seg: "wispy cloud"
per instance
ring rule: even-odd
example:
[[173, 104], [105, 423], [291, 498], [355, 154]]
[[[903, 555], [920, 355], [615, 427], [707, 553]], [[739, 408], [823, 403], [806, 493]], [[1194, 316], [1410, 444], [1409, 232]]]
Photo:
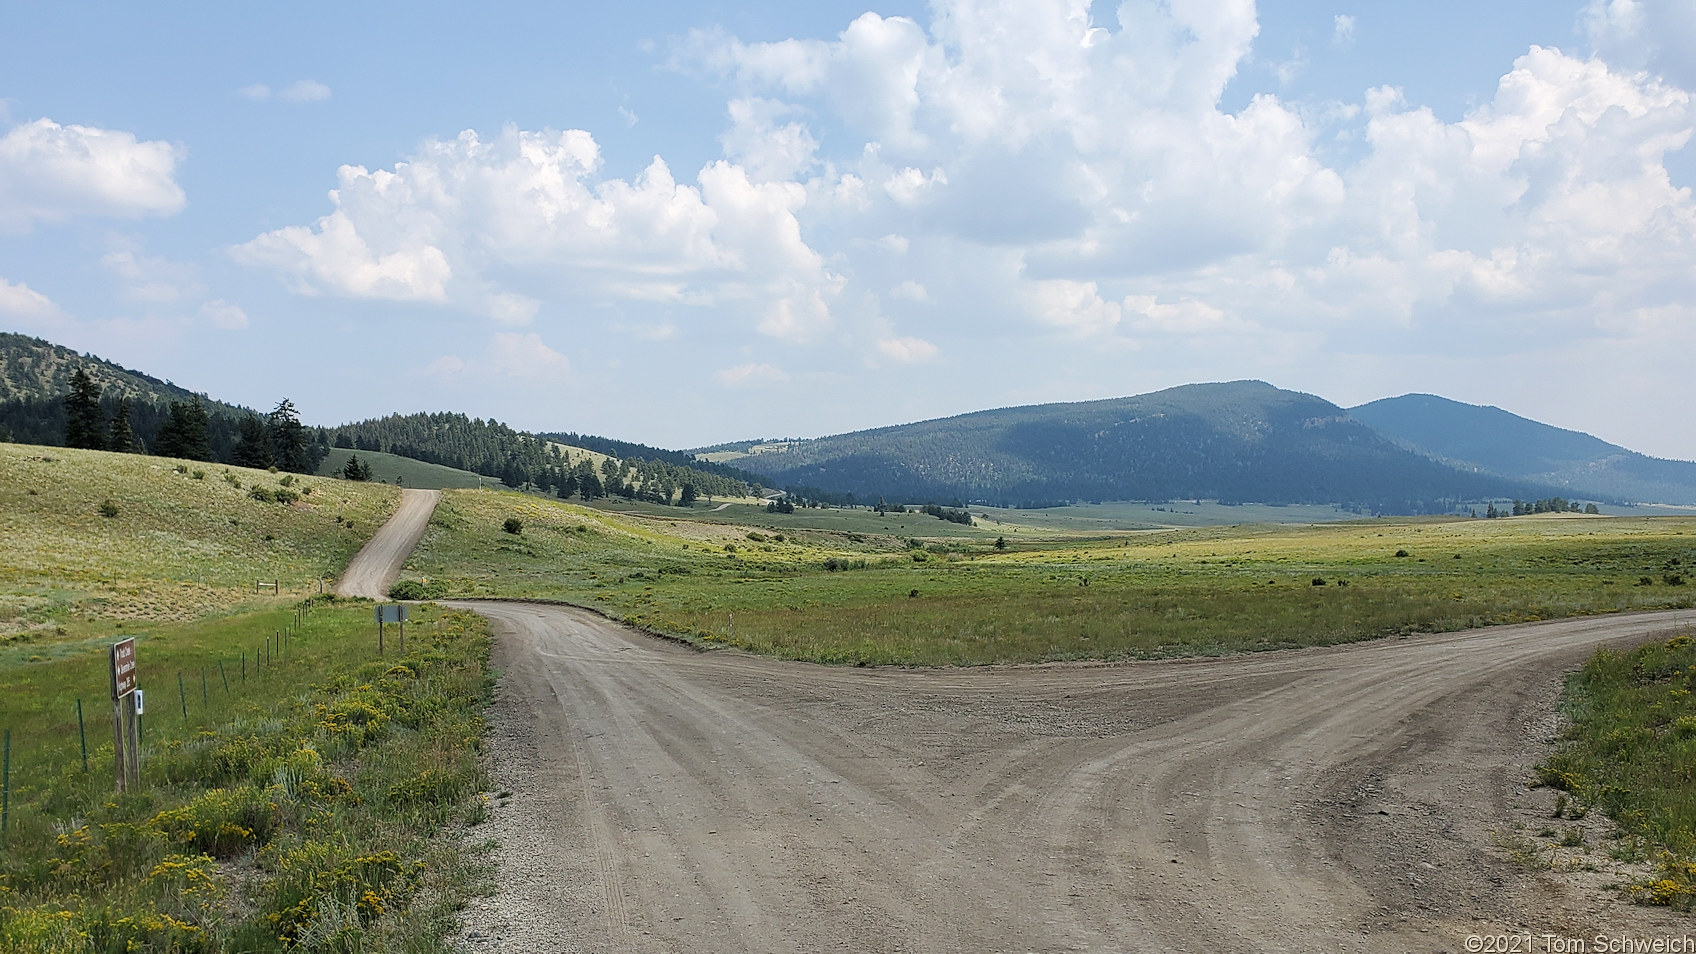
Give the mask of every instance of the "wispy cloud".
[[292, 103], [306, 103], [322, 101], [330, 98], [333, 92], [329, 86], [311, 79], [302, 79], [276, 90], [267, 84], [257, 83], [242, 87], [237, 90], [238, 95], [256, 102], [268, 101], [274, 97], [280, 101]]

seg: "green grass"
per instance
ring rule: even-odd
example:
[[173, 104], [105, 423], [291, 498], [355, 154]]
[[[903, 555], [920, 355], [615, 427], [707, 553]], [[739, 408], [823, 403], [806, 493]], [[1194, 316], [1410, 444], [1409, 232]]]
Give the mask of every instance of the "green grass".
[[[113, 795], [111, 724], [103, 654], [89, 653], [3, 668], [9, 690], [0, 697], [0, 723], [13, 729], [12, 799], [0, 863], [0, 949], [57, 952], [125, 950], [188, 951], [444, 950], [454, 911], [481, 875], [462, 845], [437, 833], [482, 818], [484, 780], [477, 761], [487, 689], [487, 624], [478, 616], [420, 608], [403, 657], [391, 641], [387, 658], [377, 658], [369, 603], [324, 599], [264, 668], [255, 665], [269, 635], [293, 622], [291, 613], [271, 611], [154, 628], [138, 637], [139, 680], [148, 693], [141, 789]], [[84, 773], [76, 709], [80, 697], [88, 733], [90, 770]]]
[[[961, 527], [928, 517], [874, 531], [858, 517], [811, 511], [792, 520], [731, 523], [689, 519], [688, 512], [624, 514], [516, 494], [466, 491], [448, 494], [406, 572], [452, 595], [563, 598], [708, 645], [731, 645], [784, 657], [839, 663], [926, 665], [1188, 655], [1338, 643], [1387, 635], [1605, 612], [1693, 605], [1696, 587], [1672, 581], [1696, 559], [1696, 519], [1538, 517], [1507, 520], [1372, 520], [1316, 526], [1213, 527], [1136, 533], [1008, 533], [1006, 551], [994, 549], [995, 531]], [[504, 534], [500, 524], [511, 515], [524, 521], [523, 535]], [[827, 560], [850, 569], [830, 573]]]
[[1684, 634], [1624, 652], [1600, 649], [1581, 671], [1570, 677], [1562, 704], [1569, 723], [1557, 752], [1539, 767], [1543, 780], [1576, 796], [1584, 810], [1593, 805], [1605, 811], [1634, 843], [1639, 839], [1657, 848], [1655, 875], [1628, 886], [1632, 896], [1643, 903], [1696, 908], [1696, 694], [1696, 641]]
[[399, 486], [416, 489], [461, 489], [500, 485], [500, 481], [471, 472], [387, 453], [332, 448], [318, 470], [320, 476], [337, 477], [342, 473], [350, 457], [356, 455], [372, 468], [372, 482], [394, 485], [399, 477]]
[[[108, 620], [192, 620], [206, 614], [275, 603], [268, 589], [262, 599], [254, 582], [278, 580], [296, 598], [316, 590], [316, 581], [338, 572], [397, 504], [396, 488], [133, 455], [0, 443], [0, 644], [86, 638]], [[269, 492], [281, 489], [301, 495], [290, 505], [257, 500], [250, 496], [256, 487]]]
[[[0, 853], [0, 951], [97, 951], [444, 950], [454, 910], [481, 875], [472, 852], [453, 835], [483, 812], [477, 759], [487, 687], [488, 628], [479, 617], [421, 609], [403, 661], [391, 639], [388, 658], [377, 659], [369, 605], [315, 597], [303, 623], [279, 648], [274, 634], [294, 628], [299, 599], [338, 572], [395, 507], [397, 488], [96, 451], [0, 445], [0, 728], [11, 732], [10, 795]], [[147, 693], [141, 790], [115, 796], [106, 648], [119, 637], [137, 638], [140, 682]], [[284, 593], [257, 592], [255, 580], [281, 580]]]

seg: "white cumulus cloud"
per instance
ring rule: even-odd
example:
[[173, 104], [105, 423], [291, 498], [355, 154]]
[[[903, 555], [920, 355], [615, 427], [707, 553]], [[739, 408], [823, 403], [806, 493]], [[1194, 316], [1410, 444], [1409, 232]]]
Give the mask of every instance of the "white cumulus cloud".
[[164, 141], [140, 141], [131, 133], [77, 125], [61, 125], [45, 118], [16, 126], [0, 137], [0, 229], [27, 230], [38, 222], [57, 222], [81, 215], [126, 218], [174, 214], [184, 206], [187, 198], [174, 178], [183, 150]]
[[694, 185], [678, 182], [659, 156], [631, 179], [602, 176], [600, 148], [585, 131], [531, 132], [508, 128], [490, 141], [469, 130], [452, 140], [427, 140], [415, 156], [389, 170], [343, 165], [331, 198], [334, 209], [311, 226], [292, 226], [265, 233], [231, 251], [238, 260], [277, 270], [300, 292], [462, 304], [506, 323], [521, 323], [534, 314], [535, 293], [504, 290], [507, 277], [517, 275], [530, 287], [569, 297], [704, 304], [745, 302], [761, 328], [781, 337], [804, 337], [829, 323], [828, 299], [841, 284], [802, 236], [797, 214], [807, 201], [806, 190], [795, 182], [755, 180], [743, 166], [722, 160], [703, 167]]

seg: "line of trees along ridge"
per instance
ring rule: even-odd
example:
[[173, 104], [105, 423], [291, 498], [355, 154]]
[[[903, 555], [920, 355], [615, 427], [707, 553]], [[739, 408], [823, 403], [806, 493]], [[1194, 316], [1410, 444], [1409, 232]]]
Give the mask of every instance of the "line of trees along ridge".
[[[384, 452], [493, 477], [512, 487], [527, 487], [565, 497], [589, 499], [613, 496], [675, 504], [687, 494], [689, 503], [700, 497], [740, 497], [752, 495], [757, 485], [742, 477], [694, 460], [687, 455], [597, 438], [604, 448], [586, 447], [601, 452], [623, 450], [597, 466], [586, 459], [571, 462], [559, 447], [558, 437], [579, 435], [535, 434], [519, 431], [499, 422], [470, 417], [458, 412], [395, 414], [332, 428], [333, 446], [357, 451]], [[631, 454], [635, 449], [654, 452], [653, 458]]]
[[[198, 396], [169, 402], [163, 409], [133, 403], [126, 394], [107, 404], [100, 387], [82, 367], [71, 374], [70, 391], [60, 400], [64, 414], [63, 442], [66, 447], [130, 453], [147, 453], [181, 459], [222, 462], [261, 469], [273, 467], [295, 473], [312, 473], [323, 459], [327, 449], [300, 420], [294, 404], [286, 398], [264, 417], [249, 411], [233, 422], [223, 415], [217, 427], [205, 404]], [[228, 448], [221, 454], [217, 445]]]

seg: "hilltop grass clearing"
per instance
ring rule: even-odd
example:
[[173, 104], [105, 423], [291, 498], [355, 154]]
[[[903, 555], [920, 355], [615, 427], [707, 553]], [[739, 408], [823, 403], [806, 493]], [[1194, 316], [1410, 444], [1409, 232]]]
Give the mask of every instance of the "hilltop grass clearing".
[[500, 485], [500, 481], [471, 472], [388, 453], [331, 448], [318, 469], [319, 476], [337, 477], [342, 474], [350, 458], [356, 456], [371, 467], [372, 473], [370, 480], [375, 483], [396, 485], [414, 489], [461, 489]]
[[[1551, 516], [1490, 520], [1422, 518], [1365, 520], [1314, 526], [1243, 526], [1114, 533], [1002, 533], [911, 514], [900, 524], [867, 512], [800, 511], [791, 515], [750, 513], [735, 521], [691, 519], [688, 511], [616, 512], [512, 493], [464, 491], [447, 493], [405, 575], [429, 595], [560, 599], [708, 646], [731, 646], [787, 658], [846, 664], [946, 665], [1179, 656], [1332, 644], [1392, 635], [1606, 612], [1692, 606], [1696, 590], [1686, 579], [1696, 555], [1696, 519]], [[502, 530], [508, 517], [523, 525], [517, 535]], [[839, 529], [832, 522], [852, 520], [863, 529]]]
[[[337, 574], [398, 504], [398, 488], [155, 457], [0, 443], [0, 619], [0, 647], [93, 635], [116, 620], [188, 621], [210, 613], [272, 605], [292, 592], [294, 599], [317, 590], [317, 581]], [[281, 581], [285, 594], [256, 590], [256, 581]]]

